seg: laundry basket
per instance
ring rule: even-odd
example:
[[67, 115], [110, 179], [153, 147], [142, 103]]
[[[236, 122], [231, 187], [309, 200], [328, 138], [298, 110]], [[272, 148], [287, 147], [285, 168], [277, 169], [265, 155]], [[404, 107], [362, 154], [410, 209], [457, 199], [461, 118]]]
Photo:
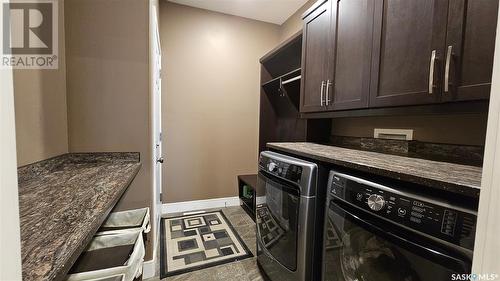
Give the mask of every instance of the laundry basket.
[[136, 230], [113, 234], [99, 236], [95, 236], [86, 250], [82, 253], [68, 273], [67, 280], [72, 281], [90, 280], [95, 281], [125, 281], [142, 280], [142, 271], [145, 252], [144, 245], [142, 238], [142, 230]]
[[103, 235], [119, 233], [125, 232], [129, 231], [142, 230], [144, 234], [149, 233], [151, 228], [150, 221], [150, 215], [149, 208], [143, 208], [139, 209], [116, 212], [111, 213], [98, 231], [97, 235]]

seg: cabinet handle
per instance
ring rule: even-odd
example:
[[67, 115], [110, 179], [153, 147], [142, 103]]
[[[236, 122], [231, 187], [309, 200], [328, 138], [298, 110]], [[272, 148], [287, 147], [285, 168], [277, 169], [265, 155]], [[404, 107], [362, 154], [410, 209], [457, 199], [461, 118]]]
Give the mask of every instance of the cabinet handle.
[[449, 92], [449, 83], [450, 65], [451, 61], [452, 51], [453, 46], [451, 44], [447, 49], [446, 63], [445, 66], [445, 75], [444, 88], [444, 92]]
[[328, 79], [326, 83], [326, 95], [325, 100], [326, 106], [328, 106], [331, 100], [330, 101], [330, 97], [329, 93], [330, 87], [332, 84], [329, 79]]
[[436, 50], [433, 50], [431, 54], [430, 66], [429, 73], [429, 81], [428, 90], [429, 94], [433, 94], [434, 82], [434, 73], [436, 57]]
[[321, 82], [320, 95], [320, 105], [323, 106], [324, 101], [323, 99], [324, 95], [324, 91], [325, 81], [323, 81]]

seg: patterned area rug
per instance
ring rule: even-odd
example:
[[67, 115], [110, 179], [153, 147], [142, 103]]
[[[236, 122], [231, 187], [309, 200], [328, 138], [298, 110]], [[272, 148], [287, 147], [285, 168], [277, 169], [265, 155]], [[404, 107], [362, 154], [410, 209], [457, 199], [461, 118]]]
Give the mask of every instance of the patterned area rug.
[[214, 211], [205, 213], [169, 218], [162, 218], [160, 228], [161, 234], [161, 255], [160, 259], [161, 265], [161, 278], [184, 273], [213, 266], [244, 259], [253, 256], [225, 216], [221, 211]]

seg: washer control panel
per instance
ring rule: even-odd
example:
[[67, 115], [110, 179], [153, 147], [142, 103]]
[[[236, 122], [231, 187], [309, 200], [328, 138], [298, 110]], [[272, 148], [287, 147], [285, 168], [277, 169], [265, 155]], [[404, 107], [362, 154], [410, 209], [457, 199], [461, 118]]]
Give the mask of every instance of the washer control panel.
[[477, 217], [474, 211], [452, 206], [451, 204], [435, 199], [400, 191], [392, 187], [388, 187], [361, 179], [338, 173], [331, 171], [328, 186], [329, 196], [337, 198], [350, 204], [393, 222], [432, 236], [472, 250], [474, 242], [474, 237]]
[[269, 173], [282, 178], [289, 180], [293, 182], [300, 183], [302, 175], [302, 167], [300, 166], [287, 163], [273, 159], [261, 157], [259, 164], [262, 170], [264, 170]]

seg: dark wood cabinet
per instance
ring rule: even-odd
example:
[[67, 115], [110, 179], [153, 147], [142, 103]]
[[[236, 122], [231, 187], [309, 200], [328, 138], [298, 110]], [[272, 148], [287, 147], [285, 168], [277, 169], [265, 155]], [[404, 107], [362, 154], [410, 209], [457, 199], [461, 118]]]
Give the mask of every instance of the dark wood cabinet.
[[332, 14], [332, 9], [331, 0], [324, 2], [311, 13], [304, 18], [303, 39], [302, 68], [302, 80], [300, 102], [300, 112], [315, 112], [327, 110], [325, 96], [326, 98], [326, 83], [330, 76], [329, 72], [329, 68], [332, 44], [331, 20]]
[[444, 54], [444, 44], [446, 36], [446, 27], [448, 2], [441, 0], [407, 0], [403, 1], [393, 0], [375, 0], [375, 6], [371, 88], [370, 107], [410, 105], [434, 103], [440, 101], [440, 93], [441, 67]]
[[460, 0], [445, 1], [441, 0], [428, 1], [412, 0], [403, 1], [391, 0], [377, 0], [375, 8], [374, 35], [370, 107], [398, 106], [485, 99], [489, 98], [492, 70], [498, 6], [498, 0], [476, 0], [472, 1]]
[[490, 93], [496, 30], [498, 4], [498, 0], [476, 0], [472, 1], [460, 0], [454, 0], [449, 2], [448, 23], [446, 43], [446, 53], [444, 63], [444, 76], [442, 97], [443, 101], [460, 101], [469, 100], [488, 99]]
[[332, 0], [320, 2], [307, 12], [304, 18], [303, 65], [302, 73], [303, 81], [301, 93], [301, 112], [316, 112], [363, 108], [368, 107], [370, 84], [371, 58], [373, 27], [373, 14], [374, 4], [372, 0]]
[[306, 141], [324, 143], [329, 141], [332, 121], [328, 119], [311, 119], [301, 118], [299, 110], [300, 106], [300, 94], [302, 82], [301, 76], [302, 70], [301, 62], [302, 60], [302, 32], [298, 32], [290, 38], [269, 52], [260, 59], [261, 67], [261, 81], [259, 131], [259, 152], [267, 150], [266, 144], [269, 142], [275, 142]]
[[302, 82], [300, 106], [301, 113], [319, 113], [327, 111], [404, 106], [413, 106], [475, 100], [488, 100], [490, 92], [499, 0], [404, 0], [321, 0], [304, 14], [304, 35], [302, 61]]
[[327, 99], [332, 101], [329, 105], [329, 109], [338, 110], [364, 108], [368, 106], [370, 79], [371, 58], [373, 27], [373, 20], [374, 4], [373, 0], [340, 0], [334, 1], [332, 11], [336, 12], [336, 21], [332, 21], [332, 29], [336, 29], [336, 45], [334, 59], [332, 64], [334, 68], [331, 78], [333, 85], [332, 90], [327, 91]]

